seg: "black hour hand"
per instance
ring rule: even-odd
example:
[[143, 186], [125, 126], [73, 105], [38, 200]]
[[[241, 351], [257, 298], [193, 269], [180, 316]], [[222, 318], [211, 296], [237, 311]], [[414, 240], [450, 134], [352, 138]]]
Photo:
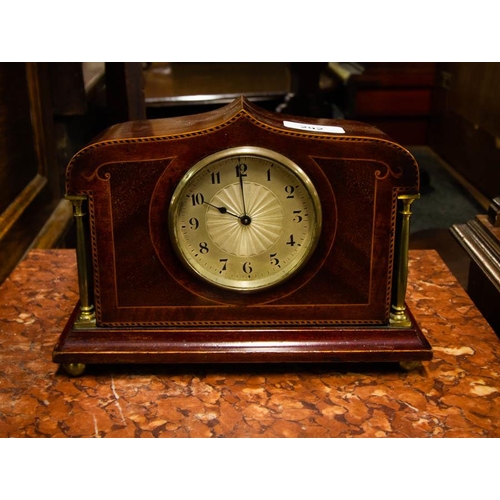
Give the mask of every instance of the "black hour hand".
[[226, 207], [220, 206], [220, 207], [215, 205], [208, 202], [204, 202], [204, 203], [217, 210], [222, 214], [227, 214], [234, 217], [239, 218], [241, 217], [228, 211]]

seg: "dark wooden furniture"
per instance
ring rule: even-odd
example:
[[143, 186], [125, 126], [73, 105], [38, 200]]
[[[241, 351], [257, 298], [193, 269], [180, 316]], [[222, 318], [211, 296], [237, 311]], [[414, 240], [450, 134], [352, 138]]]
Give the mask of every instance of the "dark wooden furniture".
[[467, 291], [477, 306], [496, 332], [500, 337], [500, 225], [497, 221], [497, 201], [492, 206], [489, 215], [478, 215], [475, 219], [464, 224], [455, 224], [450, 230], [470, 257], [470, 261]]
[[269, 110], [275, 110], [294, 89], [289, 63], [231, 63], [171, 62], [156, 62], [146, 64], [143, 71], [145, 104], [148, 118], [160, 118], [193, 114], [215, 109], [230, 102], [241, 94]]
[[500, 150], [499, 146], [500, 128], [500, 95], [498, 91], [500, 76], [500, 62], [451, 62], [437, 64], [437, 83], [433, 108], [432, 129], [430, 145], [453, 169], [463, 184], [473, 186], [485, 200], [479, 200], [486, 210], [490, 200], [497, 196], [500, 183]]
[[488, 220], [492, 226], [496, 227], [500, 227], [500, 196], [499, 196], [495, 198], [494, 198], [490, 204], [488, 208]]
[[55, 136], [48, 65], [43, 63], [0, 63], [0, 191], [2, 195], [0, 201], [0, 283], [6, 277], [29, 249], [33, 247], [47, 248], [57, 243], [68, 222], [71, 218], [71, 206], [62, 200], [63, 192], [54, 138]]
[[[0, 201], [0, 283], [31, 248], [49, 248], [74, 244], [72, 229], [72, 207], [70, 202], [64, 199], [64, 171], [71, 157], [95, 135], [112, 123], [145, 117], [144, 93], [141, 94], [142, 63], [108, 63], [107, 69], [104, 63], [0, 63], [0, 178], [2, 197]], [[106, 75], [107, 79], [106, 88], [103, 81]], [[105, 89], [109, 92], [106, 100]]]
[[432, 98], [435, 85], [436, 72], [434, 63], [358, 63], [352, 66], [330, 63], [330, 69], [344, 88], [339, 103], [347, 119], [359, 120], [377, 126], [396, 141], [404, 145], [428, 145], [431, 119]]
[[105, 66], [106, 96], [106, 101], [107, 119], [109, 124], [118, 123], [133, 120], [146, 119], [146, 110], [143, 71], [143, 63], [108, 62]]
[[[112, 127], [76, 155], [67, 168], [67, 193], [74, 203], [80, 239], [78, 248], [81, 298], [54, 352], [54, 362], [70, 365], [90, 363], [248, 361], [411, 361], [431, 358], [431, 349], [405, 305], [410, 205], [418, 196], [418, 167], [413, 157], [379, 130], [364, 124], [345, 121], [302, 119], [268, 112], [241, 98], [217, 111], [170, 119], [130, 122]], [[269, 290], [251, 294], [234, 293], [211, 286], [189, 273], [176, 257], [167, 229], [170, 200], [178, 183], [193, 165], [210, 154], [238, 146], [251, 145], [278, 152], [301, 166], [317, 189], [323, 210], [323, 229], [314, 255], [294, 277]], [[344, 133], [327, 129], [340, 126]]]

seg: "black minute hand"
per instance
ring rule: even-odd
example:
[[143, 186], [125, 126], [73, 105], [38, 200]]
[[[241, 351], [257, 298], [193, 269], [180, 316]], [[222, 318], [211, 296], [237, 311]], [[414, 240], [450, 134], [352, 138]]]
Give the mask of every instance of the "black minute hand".
[[243, 207], [243, 212], [244, 216], [247, 216], [247, 212], [246, 210], [244, 193], [243, 180], [243, 174], [241, 170], [241, 164], [239, 164], [238, 167], [239, 176], [239, 180], [241, 192]]

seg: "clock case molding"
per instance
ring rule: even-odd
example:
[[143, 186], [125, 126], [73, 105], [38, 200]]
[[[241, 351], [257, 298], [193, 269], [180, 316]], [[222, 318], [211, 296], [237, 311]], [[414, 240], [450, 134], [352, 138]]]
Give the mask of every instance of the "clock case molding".
[[[374, 127], [358, 122], [296, 117], [265, 111], [241, 97], [223, 108], [198, 115], [121, 123], [109, 128], [73, 157], [67, 168], [67, 198], [73, 202], [78, 239], [77, 248], [80, 298], [53, 352], [53, 361], [65, 365], [104, 363], [295, 362], [389, 361], [402, 362], [431, 359], [432, 350], [405, 303], [411, 203], [418, 197], [419, 169], [410, 153]], [[237, 146], [257, 146], [278, 152], [298, 164], [314, 183], [322, 204], [323, 226], [316, 252], [301, 271], [282, 284], [265, 291], [245, 294], [216, 288], [192, 275], [176, 258], [168, 233], [168, 206], [175, 187], [190, 167], [209, 154]], [[346, 133], [327, 133], [317, 129], [326, 126], [342, 127]], [[285, 119], [301, 125], [306, 131], [284, 126]]]

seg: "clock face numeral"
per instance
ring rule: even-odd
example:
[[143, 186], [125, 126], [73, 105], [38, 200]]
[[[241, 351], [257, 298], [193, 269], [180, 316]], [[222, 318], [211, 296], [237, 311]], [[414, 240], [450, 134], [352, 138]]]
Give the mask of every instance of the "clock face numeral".
[[202, 193], [197, 193], [189, 195], [188, 195], [190, 198], [193, 206], [202, 205], [204, 204], [204, 197]]
[[295, 190], [294, 186], [290, 185], [286, 185], [288, 186], [285, 186], [285, 191], [287, 195], [287, 199], [291, 199], [294, 198], [294, 194], [293, 194]]
[[209, 250], [207, 242], [201, 242], [199, 245], [199, 251], [201, 254], [205, 254], [209, 253]]
[[253, 270], [253, 269], [250, 262], [245, 262], [243, 265], [243, 272], [247, 274], [251, 274]]
[[247, 175], [247, 171], [248, 167], [247, 164], [238, 162], [238, 163], [235, 168], [236, 170], [236, 175], [238, 178], [241, 177], [246, 177]]
[[169, 227], [172, 243], [179, 257], [189, 269], [210, 284], [236, 291], [259, 291], [279, 284], [299, 271], [312, 254], [318, 241], [321, 228], [321, 207], [316, 190], [304, 172], [288, 159], [272, 151], [251, 147], [241, 147], [211, 155], [194, 166], [180, 182], [172, 198], [169, 213]]
[[271, 266], [278, 266], [279, 268], [279, 259], [275, 256], [277, 256], [277, 253], [274, 253], [270, 254], [270, 260]]
[[221, 183], [220, 172], [212, 172], [211, 175], [211, 180], [212, 184], [219, 184]]

